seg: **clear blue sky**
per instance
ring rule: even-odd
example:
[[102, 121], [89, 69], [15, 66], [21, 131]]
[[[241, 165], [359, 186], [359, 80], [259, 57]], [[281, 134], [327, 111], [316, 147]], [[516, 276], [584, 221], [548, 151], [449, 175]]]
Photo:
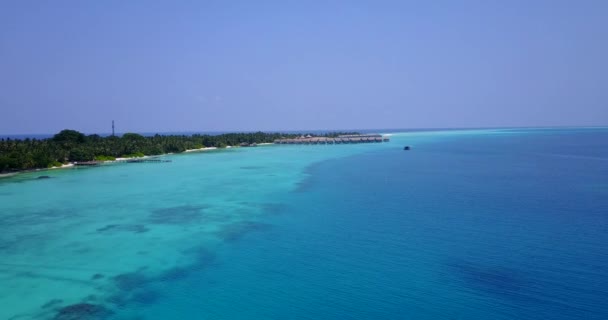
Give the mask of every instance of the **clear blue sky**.
[[608, 1], [182, 1], [51, 1], [5, 0], [0, 2], [0, 133], [53, 133], [67, 127], [89, 133], [109, 132], [112, 118], [117, 122], [118, 132], [136, 132], [315, 129], [595, 125], [608, 125]]

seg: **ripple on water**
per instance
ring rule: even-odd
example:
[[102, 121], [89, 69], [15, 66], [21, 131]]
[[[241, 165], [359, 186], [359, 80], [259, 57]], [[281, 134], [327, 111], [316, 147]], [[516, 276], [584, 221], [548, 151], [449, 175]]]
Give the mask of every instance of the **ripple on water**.
[[487, 266], [471, 263], [461, 263], [448, 264], [451, 271], [466, 283], [467, 286], [476, 291], [480, 291], [486, 294], [491, 294], [498, 297], [512, 299], [516, 299], [522, 295], [530, 283], [522, 273], [515, 269], [505, 267]]
[[262, 166], [241, 166], [240, 169], [247, 170], [254, 170], [263, 169], [266, 167]]
[[60, 299], [51, 299], [43, 305], [40, 307], [43, 309], [55, 308], [62, 304], [64, 300]]

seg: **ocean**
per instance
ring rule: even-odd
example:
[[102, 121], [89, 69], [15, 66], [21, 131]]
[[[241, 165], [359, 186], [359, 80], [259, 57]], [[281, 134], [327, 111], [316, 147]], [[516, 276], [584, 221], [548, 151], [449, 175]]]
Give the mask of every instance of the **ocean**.
[[[566, 128], [558, 129], [502, 129], [396, 132], [388, 143], [344, 145], [282, 145], [232, 149], [165, 156], [171, 163], [115, 164], [98, 167], [41, 171], [0, 179], [0, 319], [106, 319], [111, 320], [216, 319], [608, 319], [608, 128]], [[36, 179], [45, 174], [51, 179]]]

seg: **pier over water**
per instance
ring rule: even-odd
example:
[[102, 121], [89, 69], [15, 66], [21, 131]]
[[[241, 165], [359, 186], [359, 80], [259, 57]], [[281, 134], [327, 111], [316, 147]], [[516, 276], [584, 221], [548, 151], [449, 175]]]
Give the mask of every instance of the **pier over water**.
[[341, 135], [337, 137], [324, 137], [302, 136], [298, 138], [292, 139], [278, 139], [273, 142], [276, 144], [340, 144], [363, 143], [376, 143], [389, 142], [389, 137], [378, 134], [363, 134], [359, 135]]

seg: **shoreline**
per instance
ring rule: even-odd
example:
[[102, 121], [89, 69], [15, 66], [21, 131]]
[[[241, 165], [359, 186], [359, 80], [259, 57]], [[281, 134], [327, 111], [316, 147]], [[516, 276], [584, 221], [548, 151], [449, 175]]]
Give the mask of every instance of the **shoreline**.
[[204, 148], [194, 149], [187, 149], [181, 153], [187, 153], [196, 152], [207, 151], [219, 149], [216, 147], [202, 147]]
[[[3, 179], [17, 176], [22, 174], [39, 172], [43, 172], [49, 170], [64, 169], [73, 168], [77, 167], [76, 162], [70, 162], [59, 167], [43, 168], [30, 169], [13, 172], [1, 173], [0, 171], [0, 179]], [[166, 154], [154, 155], [146, 155], [142, 157], [129, 158], [125, 157], [118, 157], [113, 160], [98, 161], [101, 165], [105, 164], [122, 163], [128, 160], [133, 159], [144, 159], [152, 157], [156, 157], [172, 155], [177, 153], [164, 153]], [[184, 154], [211, 151], [225, 149], [240, 148], [243, 146], [226, 146], [225, 148], [211, 147], [205, 147], [197, 149], [188, 149], [176, 154]], [[255, 144], [258, 146], [266, 146], [275, 145], [275, 143], [269, 142]], [[393, 133], [385, 135], [393, 135]]]
[[52, 170], [61, 169], [74, 168], [75, 164], [70, 162], [70, 163], [65, 164], [61, 164], [63, 165], [58, 167], [42, 168], [30, 169], [13, 172], [4, 173], [0, 173], [0, 179], [13, 177], [22, 174], [30, 173], [41, 172]]
[[[0, 173], [0, 179], [8, 178], [28, 173], [42, 172], [50, 170], [63, 169], [75, 168], [76, 166], [75, 162], [70, 162], [59, 167], [41, 168], [23, 170], [14, 172]], [[165, 153], [167, 154], [153, 155], [146, 155], [142, 157], [131, 158], [119, 157], [114, 160], [99, 161], [100, 164], [106, 164], [121, 163], [126, 161], [130, 159], [144, 159], [152, 157], [157, 157], [176, 154], [174, 153]], [[209, 151], [217, 150], [221, 150], [223, 148], [211, 147], [205, 147], [198, 149], [188, 149], [177, 154], [193, 153]], [[273, 143], [261, 143], [257, 146], [264, 146], [273, 145]], [[228, 146], [224, 149], [237, 148], [239, 146]]]

